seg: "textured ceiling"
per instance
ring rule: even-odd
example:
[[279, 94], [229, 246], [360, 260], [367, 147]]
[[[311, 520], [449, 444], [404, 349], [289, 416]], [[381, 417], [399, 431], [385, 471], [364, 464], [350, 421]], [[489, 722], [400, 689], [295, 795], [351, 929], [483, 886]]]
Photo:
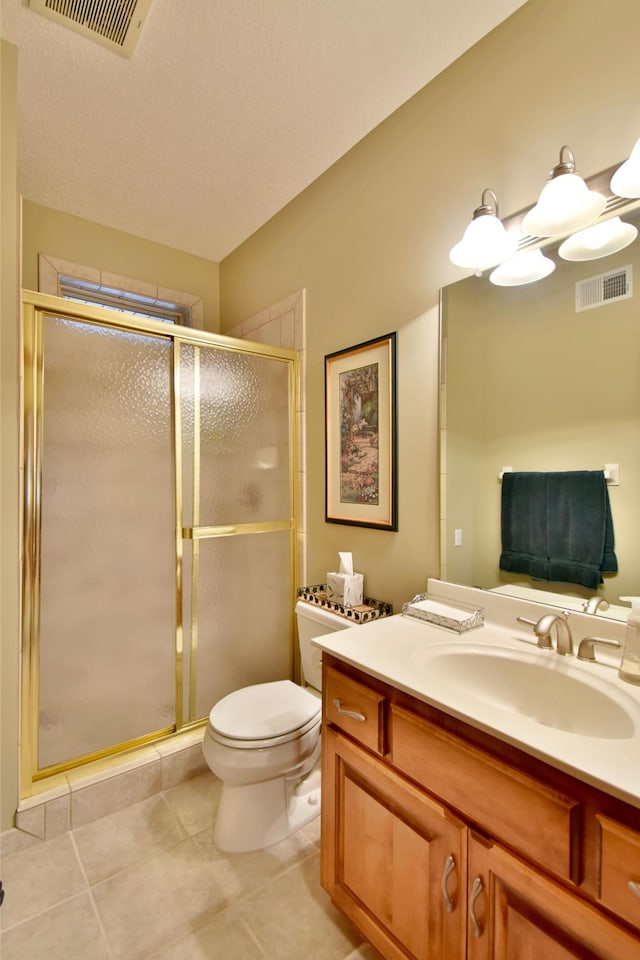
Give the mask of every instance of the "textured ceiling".
[[127, 60], [30, 10], [27, 0], [1, 0], [2, 36], [19, 47], [19, 190], [30, 200], [219, 262], [411, 96], [524, 2], [520, 0], [193, 0], [154, 0], [133, 57]]

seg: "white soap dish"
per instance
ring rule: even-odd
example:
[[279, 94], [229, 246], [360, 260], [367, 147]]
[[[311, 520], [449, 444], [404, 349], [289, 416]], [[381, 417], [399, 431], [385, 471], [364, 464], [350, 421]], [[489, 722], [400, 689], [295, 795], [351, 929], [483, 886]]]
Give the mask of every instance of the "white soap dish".
[[436, 626], [442, 627], [460, 634], [474, 628], [484, 626], [484, 614], [482, 608], [477, 608], [457, 602], [432, 598], [425, 593], [415, 596], [412, 601], [404, 604], [402, 608], [402, 614]]

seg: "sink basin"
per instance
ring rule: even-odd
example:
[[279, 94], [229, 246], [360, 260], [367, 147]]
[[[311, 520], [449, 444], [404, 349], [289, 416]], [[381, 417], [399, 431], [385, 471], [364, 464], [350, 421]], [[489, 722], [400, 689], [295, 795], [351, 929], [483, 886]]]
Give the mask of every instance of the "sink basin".
[[640, 728], [640, 708], [614, 683], [610, 683], [595, 676], [582, 675], [583, 671], [552, 652], [530, 652], [465, 643], [459, 646], [420, 651], [427, 656], [419, 658], [434, 680], [463, 695], [466, 701], [471, 701], [520, 715], [542, 725], [581, 736], [611, 739], [630, 739]]

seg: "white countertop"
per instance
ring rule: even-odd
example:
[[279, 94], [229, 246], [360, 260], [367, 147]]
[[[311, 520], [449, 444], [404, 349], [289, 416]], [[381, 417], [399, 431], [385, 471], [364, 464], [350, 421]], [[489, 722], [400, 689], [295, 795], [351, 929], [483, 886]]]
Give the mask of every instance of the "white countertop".
[[[600, 663], [583, 663], [574, 657], [562, 657], [554, 651], [541, 651], [534, 644], [531, 629], [517, 623], [510, 608], [508, 617], [459, 634], [406, 616], [396, 615], [323, 636], [312, 642], [321, 649], [408, 694], [527, 752], [551, 765], [640, 808], [640, 687], [619, 680], [616, 667]], [[459, 679], [450, 654], [460, 654], [463, 649], [475, 653], [489, 651], [499, 657], [504, 653], [508, 659], [523, 659], [535, 664], [540, 686], [551, 683], [550, 673], [568, 673], [597, 689], [610, 692], [629, 719], [623, 735], [607, 737], [571, 732], [544, 724], [546, 705], [537, 710], [538, 720], [485, 695], [479, 671], [477, 684], [466, 667]], [[448, 656], [439, 662], [454, 666], [443, 673], [433, 658], [443, 654]], [[490, 670], [495, 660], [481, 658]], [[574, 634], [577, 640], [585, 635], [585, 630]], [[606, 637], [601, 628], [597, 635]]]

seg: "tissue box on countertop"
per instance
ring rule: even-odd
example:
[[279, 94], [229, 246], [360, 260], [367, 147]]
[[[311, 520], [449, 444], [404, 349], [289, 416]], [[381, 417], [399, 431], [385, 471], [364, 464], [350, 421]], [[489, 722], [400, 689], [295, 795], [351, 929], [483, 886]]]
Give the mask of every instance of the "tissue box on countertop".
[[352, 553], [339, 553], [340, 561], [340, 568], [338, 572], [327, 572], [327, 597], [330, 601], [339, 603], [346, 607], [353, 607], [362, 604], [363, 598], [363, 574], [353, 573]]

